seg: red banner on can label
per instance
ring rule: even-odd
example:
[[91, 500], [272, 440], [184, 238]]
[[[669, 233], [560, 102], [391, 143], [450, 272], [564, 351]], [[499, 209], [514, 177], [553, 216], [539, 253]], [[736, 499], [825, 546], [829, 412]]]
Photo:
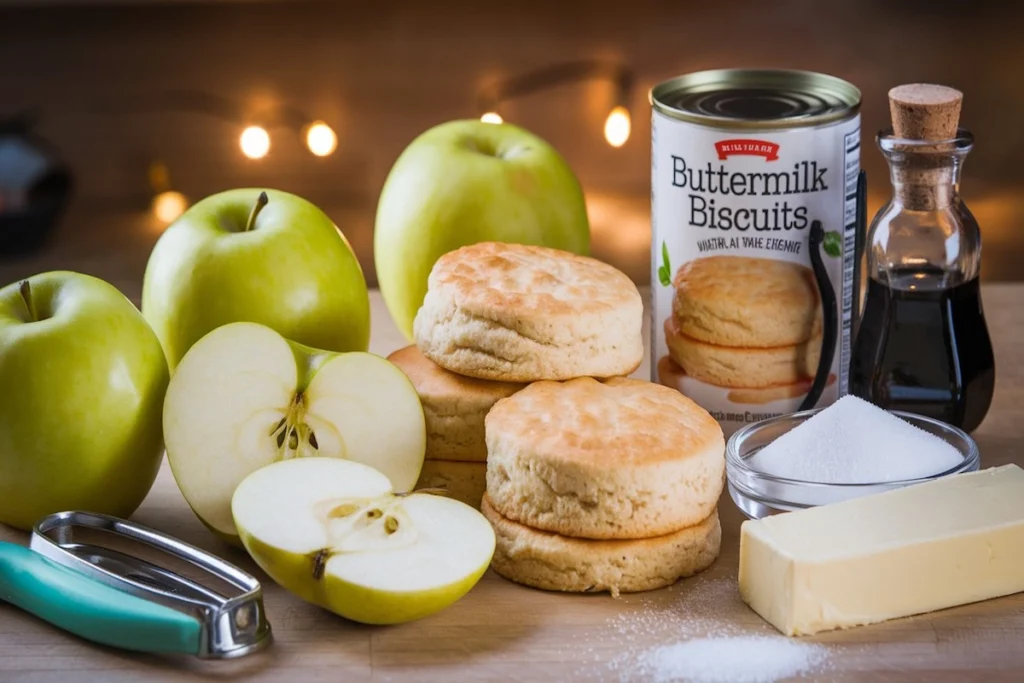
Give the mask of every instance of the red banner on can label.
[[732, 155], [763, 156], [767, 161], [774, 161], [778, 159], [779, 145], [772, 142], [753, 139], [729, 139], [716, 142], [715, 146], [719, 160], [724, 160]]

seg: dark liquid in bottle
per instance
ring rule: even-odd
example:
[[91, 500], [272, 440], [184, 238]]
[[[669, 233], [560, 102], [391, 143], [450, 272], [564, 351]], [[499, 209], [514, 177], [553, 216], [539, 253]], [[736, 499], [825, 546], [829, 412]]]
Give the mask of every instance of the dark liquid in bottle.
[[944, 273], [940, 269], [891, 272], [889, 284], [869, 279], [863, 316], [852, 352], [850, 375], [850, 393], [882, 407], [924, 415], [972, 431], [980, 425], [990, 405], [994, 387], [994, 357], [982, 309], [978, 278], [949, 288], [942, 287]]

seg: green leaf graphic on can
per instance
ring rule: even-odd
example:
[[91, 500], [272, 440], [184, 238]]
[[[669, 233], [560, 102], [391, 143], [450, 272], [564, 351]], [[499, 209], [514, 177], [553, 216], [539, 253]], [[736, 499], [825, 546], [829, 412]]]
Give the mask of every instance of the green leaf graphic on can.
[[842, 252], [842, 235], [837, 231], [830, 231], [825, 233], [823, 241], [823, 248], [826, 254], [831, 257], [836, 258], [840, 257]]
[[671, 269], [669, 260], [669, 256], [666, 243], [663, 240], [661, 251], [663, 263], [658, 267], [658, 277], [661, 284], [666, 287], [671, 286]]

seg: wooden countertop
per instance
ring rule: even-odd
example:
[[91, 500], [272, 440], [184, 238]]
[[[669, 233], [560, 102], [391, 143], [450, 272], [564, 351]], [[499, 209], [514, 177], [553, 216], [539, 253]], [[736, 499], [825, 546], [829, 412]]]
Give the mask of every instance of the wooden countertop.
[[[741, 602], [736, 591], [740, 514], [725, 493], [720, 508], [723, 530], [722, 555], [706, 573], [663, 590], [611, 599], [608, 595], [561, 595], [517, 586], [490, 573], [460, 602], [433, 617], [397, 627], [370, 627], [353, 624], [291, 596], [268, 580], [264, 583], [266, 607], [276, 640], [266, 651], [235, 662], [203, 662], [194, 659], [133, 654], [95, 646], [68, 635], [8, 605], [0, 603], [0, 682], [13, 683], [94, 680], [110, 683], [144, 680], [346, 681], [465, 680], [650, 680], [642, 667], [643, 653], [653, 647], [703, 635], [773, 635], [777, 633]], [[828, 652], [823, 668], [808, 675], [816, 680], [926, 681], [1019, 680], [1024, 668], [1024, 598], [1023, 594], [916, 617], [801, 640], [823, 644]], [[976, 433], [984, 467], [1013, 462], [1024, 464], [1024, 351], [1020, 345], [1024, 335], [1024, 284], [985, 286], [985, 306], [996, 349], [998, 379], [994, 404], [985, 422]], [[133, 518], [219, 554], [263, 577], [243, 553], [216, 540], [190, 512], [165, 465], [150, 495]], [[385, 355], [404, 343], [375, 294], [372, 351]], [[26, 535], [0, 527], [0, 539], [25, 543]], [[646, 363], [636, 375], [646, 376]]]

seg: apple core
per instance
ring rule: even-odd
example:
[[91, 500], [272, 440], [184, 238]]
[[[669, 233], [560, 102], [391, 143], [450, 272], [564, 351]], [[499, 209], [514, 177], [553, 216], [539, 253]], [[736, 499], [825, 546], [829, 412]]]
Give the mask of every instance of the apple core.
[[[223, 326], [206, 335], [190, 349], [172, 377], [164, 405], [164, 428], [169, 465], [185, 498], [207, 526], [230, 541], [238, 541], [229, 502], [237, 486], [250, 473], [274, 462], [325, 458], [352, 460], [374, 467], [386, 477], [392, 490], [409, 491], [418, 479], [425, 452], [425, 421], [417, 392], [402, 371], [381, 357], [361, 352], [336, 354], [293, 343], [266, 326], [241, 322]], [[316, 545], [317, 551], [330, 542]]]

